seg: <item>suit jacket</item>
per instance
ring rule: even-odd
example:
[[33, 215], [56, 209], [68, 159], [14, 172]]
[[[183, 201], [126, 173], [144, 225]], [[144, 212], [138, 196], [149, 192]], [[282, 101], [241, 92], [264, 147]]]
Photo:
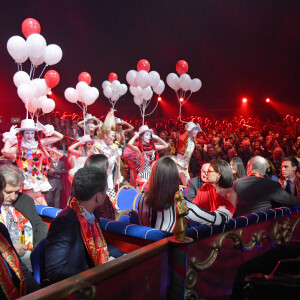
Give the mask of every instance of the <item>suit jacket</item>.
[[300, 206], [300, 198], [292, 195], [283, 190], [281, 186], [278, 182], [273, 181], [269, 179], [252, 176], [246, 176], [235, 181], [233, 185], [233, 189], [237, 194], [237, 198], [236, 216], [239, 216], [264, 210], [272, 208], [272, 201], [282, 204], [286, 206]]
[[[39, 286], [32, 276], [30, 271], [29, 271], [24, 263], [19, 259], [21, 268], [25, 277], [26, 283], [26, 294], [36, 291], [39, 287]], [[0, 234], [4, 236], [7, 241], [12, 245], [12, 243], [8, 232], [7, 229], [4, 224], [0, 223]], [[12, 273], [12, 279], [14, 282], [15, 286], [19, 287], [20, 281], [9, 266], [8, 264], [6, 265], [10, 270], [11, 275]], [[0, 287], [0, 299], [6, 299], [5, 295], [2, 290], [1, 285]], [[2, 259], [1, 255], [0, 259]]]
[[[297, 176], [296, 174], [295, 181], [296, 194], [299, 198], [300, 196], [300, 181], [298, 177]], [[285, 180], [282, 175], [279, 179], [279, 183], [281, 184], [282, 188], [283, 188]]]
[[57, 165], [55, 168], [53, 161], [50, 165], [51, 168], [54, 169], [54, 172], [48, 171], [47, 175], [49, 183], [50, 183], [51, 187], [50, 191], [52, 191], [56, 189], [61, 190], [59, 191], [63, 190], [63, 185], [62, 176], [60, 175], [66, 174], [66, 169], [65, 165], [63, 161], [59, 160], [57, 163]]
[[196, 177], [192, 178], [188, 181], [186, 193], [186, 199], [192, 202], [194, 199], [198, 191], [198, 190], [203, 184], [200, 178], [199, 177]]
[[74, 211], [67, 205], [51, 223], [47, 237], [45, 263], [47, 280], [48, 279], [53, 283], [64, 279], [84, 271], [95, 266], [88, 253], [81, 235], [80, 224]]
[[48, 227], [46, 223], [43, 222], [41, 218], [38, 214], [35, 207], [34, 200], [26, 194], [20, 193], [17, 199], [13, 204], [13, 205], [17, 210], [21, 212], [24, 217], [25, 217], [31, 222], [33, 234], [33, 246], [35, 247], [37, 243], [46, 237], [48, 231]]

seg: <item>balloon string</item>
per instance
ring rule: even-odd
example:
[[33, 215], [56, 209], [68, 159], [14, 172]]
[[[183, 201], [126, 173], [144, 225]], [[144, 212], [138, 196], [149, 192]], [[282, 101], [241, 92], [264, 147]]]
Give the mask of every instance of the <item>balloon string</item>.
[[30, 77], [31, 78], [33, 68], [33, 64], [31, 62], [30, 73], [29, 75]]
[[144, 115], [147, 116], [148, 116], [152, 114], [156, 109], [158, 105], [158, 101], [157, 100], [155, 108], [152, 110], [153, 111], [147, 114]]
[[39, 76], [39, 79], [43, 73], [48, 65], [46, 63], [42, 71]]
[[32, 74], [33, 72], [32, 77], [31, 79], [35, 77], [34, 76], [36, 68], [33, 64], [33, 71]]

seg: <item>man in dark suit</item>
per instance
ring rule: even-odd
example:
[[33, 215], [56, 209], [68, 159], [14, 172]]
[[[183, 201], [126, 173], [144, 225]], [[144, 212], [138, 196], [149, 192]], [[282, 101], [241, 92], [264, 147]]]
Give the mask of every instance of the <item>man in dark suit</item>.
[[52, 207], [59, 208], [61, 191], [63, 190], [63, 186], [62, 175], [66, 173], [66, 169], [65, 165], [63, 161], [59, 160], [59, 153], [57, 149], [56, 148], [52, 148], [51, 150], [50, 148], [50, 157], [51, 161], [50, 168], [47, 174], [48, 180], [51, 186], [51, 189], [45, 193], [45, 197], [48, 205]]
[[97, 208], [102, 206], [106, 197], [107, 174], [96, 167], [87, 166], [78, 170], [75, 175], [73, 181], [73, 187], [75, 196], [70, 203], [70, 206], [65, 207], [56, 218], [52, 221], [47, 238], [46, 253], [46, 270], [47, 278], [52, 282], [56, 282], [77, 274], [93, 267], [98, 266], [108, 261], [109, 257], [108, 248], [101, 231], [99, 221], [94, 217], [94, 212]]
[[239, 216], [272, 208], [273, 202], [279, 203], [286, 206], [300, 206], [300, 198], [290, 194], [283, 190], [279, 183], [265, 178], [266, 172], [268, 165], [266, 159], [260, 156], [255, 156], [248, 161], [247, 168], [247, 177], [240, 178], [234, 182], [233, 187], [234, 190], [237, 194], [237, 199], [236, 216]]
[[[23, 262], [19, 258], [18, 254], [14, 248], [7, 229], [4, 224], [0, 223], [0, 241], [1, 245], [0, 250], [0, 271], [1, 275], [0, 280], [0, 299], [6, 299], [8, 298], [13, 299], [18, 298], [26, 294], [26, 293], [30, 293], [38, 289], [39, 287]], [[4, 199], [4, 195], [2, 191], [6, 184], [4, 177], [0, 174], [0, 206], [2, 206]]]
[[22, 171], [17, 167], [13, 165], [3, 165], [0, 169], [0, 174], [5, 178], [6, 184], [5, 188], [3, 189], [4, 201], [1, 209], [0, 220], [7, 228], [14, 246], [18, 254], [30, 270], [31, 268], [30, 257], [29, 257], [32, 250], [36, 245], [40, 241], [46, 237], [48, 231], [48, 227], [37, 213], [35, 207], [33, 199], [27, 195], [20, 192], [24, 179]]
[[209, 163], [205, 163], [204, 165], [203, 163], [199, 176], [192, 178], [188, 181], [186, 193], [186, 199], [192, 202], [194, 199], [197, 193], [199, 188], [207, 181], [207, 171], [209, 167], [210, 164]]

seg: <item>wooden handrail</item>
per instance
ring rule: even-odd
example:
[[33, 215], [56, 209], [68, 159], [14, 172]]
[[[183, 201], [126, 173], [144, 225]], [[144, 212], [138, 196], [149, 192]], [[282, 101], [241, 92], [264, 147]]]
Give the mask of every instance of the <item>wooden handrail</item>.
[[71, 277], [56, 283], [20, 298], [19, 299], [25, 300], [42, 299], [44, 300], [61, 299], [65, 297], [69, 294], [84, 289], [88, 289], [105, 279], [121, 272], [136, 265], [137, 264], [158, 254], [169, 249], [169, 238], [165, 238], [144, 247], [136, 250], [128, 254], [106, 263], [100, 266], [93, 268]]

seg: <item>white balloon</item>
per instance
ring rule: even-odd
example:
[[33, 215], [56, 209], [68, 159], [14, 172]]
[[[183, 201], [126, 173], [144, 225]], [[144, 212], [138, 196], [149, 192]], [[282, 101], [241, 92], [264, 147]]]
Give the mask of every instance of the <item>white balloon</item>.
[[21, 98], [24, 103], [32, 99], [33, 97], [33, 88], [31, 88], [29, 84], [22, 83], [18, 88], [17, 93], [20, 98]]
[[94, 91], [90, 86], [89, 88], [84, 90], [83, 98], [83, 102], [87, 105], [90, 105], [94, 103], [96, 99], [95, 96], [96, 96]]
[[126, 75], [126, 79], [129, 84], [129, 85], [136, 86], [135, 84], [135, 80], [137, 73], [137, 71], [133, 70], [129, 70], [131, 71], [128, 71]]
[[153, 92], [150, 86], [148, 86], [148, 87], [142, 90], [142, 95], [143, 99], [148, 100], [150, 100], [153, 94]]
[[190, 88], [191, 83], [191, 79], [189, 75], [187, 74], [182, 74], [179, 79], [179, 84], [181, 89], [185, 91], [189, 90]]
[[150, 84], [153, 88], [157, 86], [158, 85], [160, 81], [160, 77], [159, 73], [155, 71], [151, 71], [149, 74], [150, 81], [149, 79]]
[[111, 88], [113, 92], [118, 92], [119, 90], [120, 85], [120, 81], [118, 80], [114, 80], [111, 84]]
[[78, 93], [79, 98], [77, 99], [81, 100], [84, 94], [85, 90], [87, 90], [89, 87], [87, 83], [83, 81], [81, 81], [77, 83], [76, 88], [76, 89]]
[[136, 80], [135, 80], [139, 86], [143, 89], [146, 88], [149, 84], [149, 75], [147, 71], [143, 70], [142, 70], [138, 72], [137, 71]]
[[18, 36], [13, 36], [8, 40], [7, 45], [7, 49], [9, 53], [12, 57], [17, 63], [22, 63], [26, 61], [28, 59], [27, 46], [26, 42], [22, 37]]
[[34, 97], [38, 98], [39, 97], [47, 94], [47, 86], [45, 80], [45, 79], [36, 78], [31, 81], [30, 86], [33, 90], [32, 92], [34, 96]]
[[32, 105], [32, 101], [29, 101], [25, 103], [25, 108], [31, 113], [33, 113], [38, 109], [36, 108]]
[[76, 103], [78, 99], [78, 93], [74, 88], [70, 87], [65, 90], [64, 95], [67, 100], [72, 103]]
[[52, 65], [56, 64], [61, 60], [62, 56], [62, 50], [58, 45], [54, 44], [51, 44], [47, 46], [44, 53], [44, 59], [46, 64], [48, 65]]
[[38, 58], [36, 58], [29, 56], [30, 61], [31, 61], [34, 66], [38, 66], [42, 64], [43, 62], [44, 64], [44, 57], [42, 56]]
[[105, 80], [106, 81], [103, 81], [102, 85], [103, 91], [108, 85], [110, 87], [111, 86], [111, 82], [107, 80]]
[[104, 97], [110, 98], [112, 94], [112, 90], [110, 86], [106, 86], [103, 91], [103, 94], [106, 96]]
[[142, 96], [142, 88], [140, 86], [134, 87], [135, 86], [130, 86], [130, 92], [131, 92], [133, 96], [140, 97]]
[[139, 106], [143, 103], [143, 98], [139, 97], [134, 97], [134, 103]]
[[165, 84], [161, 79], [159, 83], [153, 90], [156, 94], [161, 95], [163, 92], [165, 88]]
[[121, 84], [119, 90], [120, 97], [121, 96], [122, 96], [127, 93], [128, 88], [126, 84]]
[[92, 92], [94, 95], [95, 101], [99, 96], [99, 90], [95, 87], [91, 87]]
[[43, 54], [47, 46], [46, 41], [42, 35], [34, 33], [29, 36], [26, 41], [28, 51], [28, 55], [34, 58], [40, 58]]
[[43, 107], [41, 107], [44, 113], [49, 113], [53, 111], [55, 107], [55, 103], [53, 99], [49, 98], [46, 99], [48, 100], [44, 99], [47, 101], [43, 101], [42, 106]]
[[16, 72], [13, 78], [14, 83], [16, 87], [19, 87], [21, 84], [26, 83], [24, 84], [29, 84], [30, 82], [30, 78], [28, 74], [24, 71], [20, 71]]
[[119, 94], [118, 92], [114, 92], [111, 97], [111, 101], [113, 101], [114, 102], [118, 100], [120, 95]]
[[47, 96], [40, 96], [42, 97], [34, 98], [32, 99], [31, 103], [33, 107], [37, 109], [42, 107], [42, 103], [45, 101], [48, 101], [44, 99], [47, 99]]
[[174, 89], [176, 91], [180, 88], [179, 83], [179, 79], [177, 75], [178, 74], [172, 73], [168, 74], [168, 75], [166, 79], [167, 83], [168, 84], [170, 88]]
[[201, 83], [200, 79], [196, 78], [192, 80], [190, 86], [191, 93], [192, 92], [196, 92], [201, 88], [202, 84], [202, 81]]

